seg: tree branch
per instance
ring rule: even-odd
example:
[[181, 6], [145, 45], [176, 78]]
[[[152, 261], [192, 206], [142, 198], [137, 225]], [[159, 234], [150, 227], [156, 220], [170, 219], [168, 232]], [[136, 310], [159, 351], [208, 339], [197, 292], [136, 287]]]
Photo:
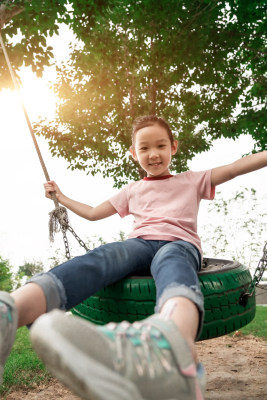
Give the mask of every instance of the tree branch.
[[13, 5], [6, 2], [5, 4], [1, 4], [0, 7], [0, 31], [4, 26], [4, 25], [8, 23], [13, 17], [19, 14], [23, 11], [24, 11], [24, 7], [20, 6]]

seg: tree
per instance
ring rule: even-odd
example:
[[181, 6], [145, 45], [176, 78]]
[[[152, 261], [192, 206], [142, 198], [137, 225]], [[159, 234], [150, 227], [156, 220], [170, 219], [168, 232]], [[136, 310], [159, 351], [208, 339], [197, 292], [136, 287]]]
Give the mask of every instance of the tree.
[[21, 266], [19, 266], [18, 273], [18, 274], [22, 276], [26, 276], [29, 278], [36, 274], [44, 271], [44, 266], [42, 262], [40, 261], [33, 261], [31, 262], [27, 261]]
[[[264, 13], [266, 6], [264, 0], [232, 0], [226, 1], [208, 0], [137, 0], [72, 0], [67, 4], [63, 1], [13, 1], [26, 9], [8, 24], [3, 32], [12, 36], [21, 27], [24, 38], [21, 44], [8, 45], [14, 64], [21, 65], [16, 55], [25, 51], [26, 63], [30, 63], [39, 74], [52, 58], [52, 49], [47, 46], [46, 36], [58, 32], [58, 23], [65, 22], [77, 36], [77, 43], [73, 44], [69, 62], [65, 65], [58, 66], [58, 78], [54, 88], [61, 100], [54, 121], [41, 121], [36, 127], [37, 132], [47, 138], [53, 155], [65, 157], [72, 169], [78, 168], [92, 174], [100, 172], [105, 176], [112, 176], [119, 187], [129, 179], [138, 179], [143, 173], [128, 155], [127, 151], [130, 145], [130, 133], [133, 120], [136, 116], [146, 114], [160, 114], [167, 119], [180, 142], [180, 152], [173, 160], [173, 167], [177, 172], [187, 170], [187, 163], [195, 154], [209, 149], [213, 140], [221, 137], [236, 138], [242, 134], [250, 134], [256, 142], [253, 151], [266, 149], [266, 80], [264, 76], [266, 72], [266, 17]], [[32, 20], [38, 25], [33, 27]]]
[[[68, 18], [67, 5], [66, 1], [58, 0], [2, 0], [0, 6], [0, 29], [2, 28], [2, 36], [7, 48], [11, 62], [16, 69], [23, 65], [30, 66], [37, 76], [41, 76], [45, 66], [49, 66], [53, 57], [53, 48], [47, 44], [47, 38], [52, 36], [58, 33], [59, 23], [67, 22]], [[2, 88], [13, 87], [5, 61], [2, 52], [0, 55], [0, 80]]]
[[12, 283], [12, 276], [11, 267], [9, 261], [4, 259], [0, 256], [0, 290], [9, 291], [13, 290], [12, 289], [13, 284]]
[[25, 263], [19, 267], [14, 279], [15, 285], [16, 288], [20, 287], [23, 281], [25, 281], [25, 278], [28, 279], [34, 275], [40, 273], [44, 271], [44, 266], [42, 262], [40, 261], [35, 261], [29, 262], [31, 261], [25, 261]]

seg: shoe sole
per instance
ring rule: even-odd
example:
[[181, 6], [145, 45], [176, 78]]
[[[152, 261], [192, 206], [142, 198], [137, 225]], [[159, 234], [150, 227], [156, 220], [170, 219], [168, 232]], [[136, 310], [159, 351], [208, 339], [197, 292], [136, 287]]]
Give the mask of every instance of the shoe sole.
[[33, 347], [38, 355], [45, 364], [50, 372], [73, 391], [83, 399], [88, 400], [144, 400], [136, 386], [130, 381], [91, 358], [76, 347], [59, 332], [53, 326], [52, 318], [47, 314], [40, 317], [31, 327], [30, 334]]

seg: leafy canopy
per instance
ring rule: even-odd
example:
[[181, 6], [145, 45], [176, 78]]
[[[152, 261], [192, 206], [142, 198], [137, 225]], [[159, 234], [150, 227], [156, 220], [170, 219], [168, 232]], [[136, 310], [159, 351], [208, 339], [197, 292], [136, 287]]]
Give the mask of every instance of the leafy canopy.
[[[55, 83], [55, 89], [60, 99], [55, 119], [51, 121], [41, 120], [36, 127], [38, 133], [47, 138], [52, 154], [64, 157], [72, 169], [78, 168], [92, 174], [100, 172], [105, 176], [112, 176], [119, 187], [129, 179], [137, 179], [143, 174], [128, 154], [132, 122], [137, 115], [156, 114], [166, 118], [180, 142], [180, 152], [173, 160], [173, 168], [178, 172], [187, 169], [187, 162], [196, 154], [209, 149], [213, 140], [221, 137], [236, 138], [242, 134], [250, 134], [256, 143], [253, 151], [264, 150], [267, 144], [265, 107], [266, 99], [266, 0], [231, 0], [227, 1], [207, 0], [75, 0], [64, 1], [16, 0], [8, 3], [15, 7], [24, 7], [23, 11], [7, 23], [3, 31], [12, 61], [17, 68], [23, 64], [31, 66], [38, 75], [53, 61], [53, 49], [47, 45], [47, 37], [58, 33], [60, 23], [66, 23], [77, 37], [77, 42], [72, 44], [70, 58], [66, 64], [58, 66], [58, 77]], [[8, 74], [0, 54], [1, 73], [5, 85], [10, 85]], [[19, 33], [23, 39], [15, 45], [13, 39]]]

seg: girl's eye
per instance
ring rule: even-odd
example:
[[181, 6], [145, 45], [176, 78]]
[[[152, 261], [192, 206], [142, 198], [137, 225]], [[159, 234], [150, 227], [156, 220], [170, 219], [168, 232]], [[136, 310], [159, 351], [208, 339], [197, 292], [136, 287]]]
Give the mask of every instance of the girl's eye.
[[161, 145], [159, 145], [159, 148], [163, 148], [167, 146], [164, 144]]
[[140, 148], [141, 151], [143, 151], [147, 150], [147, 147], [144, 147]]

